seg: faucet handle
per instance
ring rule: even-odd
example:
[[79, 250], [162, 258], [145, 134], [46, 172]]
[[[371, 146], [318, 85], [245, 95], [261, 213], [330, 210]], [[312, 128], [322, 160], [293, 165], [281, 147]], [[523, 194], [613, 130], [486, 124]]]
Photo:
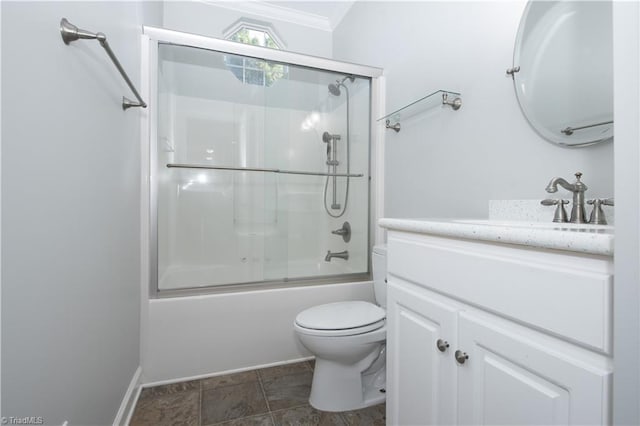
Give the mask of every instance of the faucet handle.
[[564, 206], [570, 202], [568, 200], [560, 199], [543, 199], [540, 203], [546, 206], [553, 206], [553, 205], [557, 206], [554, 215], [553, 222], [559, 223], [563, 223], [568, 221], [567, 216], [566, 210], [565, 210]]
[[606, 225], [607, 223], [606, 218], [604, 212], [601, 207], [602, 205], [613, 206], [614, 204], [614, 198], [609, 198], [607, 199], [592, 199], [587, 201], [586, 203], [593, 206], [589, 221], [590, 224]]
[[614, 206], [614, 198], [601, 199], [595, 198], [597, 199], [591, 199], [586, 201], [587, 204], [592, 205], [598, 204], [601, 205]]
[[333, 234], [342, 236], [344, 242], [349, 242], [351, 237], [351, 229], [350, 225], [348, 221], [347, 221], [345, 222], [344, 222], [341, 228], [331, 231], [332, 235]]

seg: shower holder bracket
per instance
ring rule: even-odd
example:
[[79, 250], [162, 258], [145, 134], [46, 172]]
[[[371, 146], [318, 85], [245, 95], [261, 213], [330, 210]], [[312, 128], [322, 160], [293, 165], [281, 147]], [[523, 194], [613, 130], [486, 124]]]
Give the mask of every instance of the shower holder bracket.
[[389, 119], [387, 119], [385, 123], [385, 127], [388, 129], [391, 129], [397, 132], [401, 131], [401, 127], [400, 123], [396, 123], [392, 125], [389, 123], [391, 123]]

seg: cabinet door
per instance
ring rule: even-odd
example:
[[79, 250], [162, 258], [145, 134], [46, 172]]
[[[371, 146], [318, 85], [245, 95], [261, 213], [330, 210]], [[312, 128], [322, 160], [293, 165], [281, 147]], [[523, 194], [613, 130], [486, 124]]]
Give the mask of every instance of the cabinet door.
[[[387, 324], [388, 328], [387, 353], [387, 413], [388, 425], [441, 425], [454, 424], [456, 412], [455, 405], [455, 376], [456, 366], [452, 356], [452, 350], [456, 344], [456, 309], [428, 291], [402, 281], [390, 278], [387, 297]], [[437, 348], [438, 338], [448, 342], [449, 346], [442, 351]]]
[[610, 423], [609, 400], [611, 369], [605, 362], [591, 364], [577, 353], [567, 349], [567, 344], [537, 333], [519, 326], [473, 313], [461, 312], [458, 320], [459, 332], [458, 337], [459, 349], [467, 353], [469, 357], [463, 364], [458, 364], [458, 417], [460, 424], [487, 425], [585, 425]]

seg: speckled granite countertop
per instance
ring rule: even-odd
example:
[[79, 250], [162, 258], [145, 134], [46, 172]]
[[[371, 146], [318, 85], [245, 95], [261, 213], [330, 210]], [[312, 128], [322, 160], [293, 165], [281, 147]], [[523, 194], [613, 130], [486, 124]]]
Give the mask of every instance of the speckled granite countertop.
[[614, 244], [614, 230], [613, 226], [597, 225], [582, 225], [563, 223], [524, 221], [490, 220], [436, 219], [402, 219], [384, 218], [379, 220], [379, 225], [387, 229], [449, 237], [519, 245], [609, 256], [613, 256]]

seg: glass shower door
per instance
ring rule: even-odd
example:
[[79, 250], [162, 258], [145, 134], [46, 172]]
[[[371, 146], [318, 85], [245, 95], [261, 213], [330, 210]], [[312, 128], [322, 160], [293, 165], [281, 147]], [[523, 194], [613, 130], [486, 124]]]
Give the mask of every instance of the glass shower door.
[[[369, 110], [370, 82], [368, 78], [357, 78], [343, 82], [341, 95], [330, 94], [329, 85], [344, 77], [331, 72], [262, 61], [221, 52], [161, 43], [158, 47], [158, 123], [156, 143], [158, 290], [167, 290], [327, 278], [368, 272], [369, 162]], [[332, 207], [334, 177], [325, 174], [336, 174], [336, 199], [345, 200], [348, 167], [351, 174], [348, 205], [341, 217], [335, 218], [326, 213], [341, 213]], [[340, 228], [345, 221], [350, 221], [352, 232], [350, 242], [330, 232]], [[333, 145], [323, 141], [324, 131], [341, 136]], [[347, 251], [349, 255], [325, 260], [328, 251], [335, 253]], [[328, 150], [334, 150], [336, 164], [330, 167]], [[350, 114], [347, 133], [347, 91]], [[241, 74], [239, 64], [248, 64]], [[347, 163], [347, 142], [350, 150]], [[325, 206], [325, 191], [329, 205]]]

